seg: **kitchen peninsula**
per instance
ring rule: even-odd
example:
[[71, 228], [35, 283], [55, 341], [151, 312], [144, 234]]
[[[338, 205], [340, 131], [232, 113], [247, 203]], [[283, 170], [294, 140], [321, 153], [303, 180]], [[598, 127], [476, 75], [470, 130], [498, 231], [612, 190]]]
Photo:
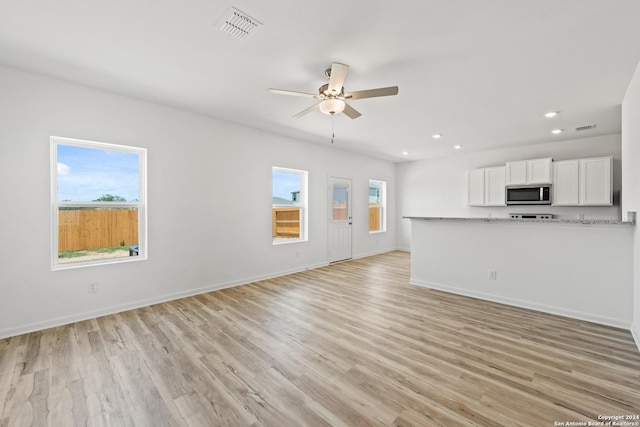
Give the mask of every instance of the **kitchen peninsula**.
[[411, 222], [411, 284], [440, 290], [628, 329], [632, 321], [632, 232], [634, 223], [616, 220], [564, 219], [460, 218], [406, 216]]

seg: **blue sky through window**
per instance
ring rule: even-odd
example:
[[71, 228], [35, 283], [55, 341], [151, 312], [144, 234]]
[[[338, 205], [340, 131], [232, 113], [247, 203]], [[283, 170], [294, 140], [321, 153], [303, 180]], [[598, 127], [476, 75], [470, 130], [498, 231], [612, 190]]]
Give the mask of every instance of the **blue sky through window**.
[[139, 155], [134, 153], [58, 144], [57, 152], [58, 201], [93, 201], [107, 194], [123, 197], [128, 201], [135, 201], [139, 199]]
[[279, 197], [288, 200], [292, 200], [292, 192], [300, 191], [301, 185], [301, 179], [300, 174], [296, 173], [277, 171], [274, 170], [272, 179], [273, 185], [273, 197]]
[[381, 190], [382, 184], [379, 182], [373, 181], [369, 181], [369, 203], [381, 203], [380, 196], [381, 198]]

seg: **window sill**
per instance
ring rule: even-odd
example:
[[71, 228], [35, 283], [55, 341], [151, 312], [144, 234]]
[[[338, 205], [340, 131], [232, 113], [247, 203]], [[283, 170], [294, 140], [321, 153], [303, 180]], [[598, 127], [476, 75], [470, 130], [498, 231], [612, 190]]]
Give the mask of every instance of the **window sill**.
[[277, 240], [273, 240], [272, 243], [273, 246], [285, 245], [288, 244], [306, 242], [309, 240], [307, 239], [279, 239]]
[[119, 264], [147, 260], [147, 257], [138, 255], [139, 256], [124, 257], [101, 260], [83, 261], [78, 262], [60, 263], [52, 266], [51, 271], [67, 270], [72, 269], [89, 267], [106, 265], [113, 264]]

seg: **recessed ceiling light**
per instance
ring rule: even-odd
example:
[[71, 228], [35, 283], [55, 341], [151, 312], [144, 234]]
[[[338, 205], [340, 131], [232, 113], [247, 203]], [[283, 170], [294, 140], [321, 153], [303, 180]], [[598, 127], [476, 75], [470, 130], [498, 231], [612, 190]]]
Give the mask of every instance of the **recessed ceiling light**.
[[431, 136], [435, 139], [438, 139], [442, 137], [442, 134], [434, 134]]
[[555, 129], [550, 132], [553, 134], [559, 134], [563, 132], [563, 130], [561, 129]]
[[460, 145], [454, 145], [453, 148], [457, 150], [459, 150], [464, 146]]
[[551, 111], [546, 113], [543, 115], [547, 118], [550, 118], [555, 117], [558, 113], [554, 111]]
[[402, 154], [403, 156], [407, 156], [409, 153], [407, 151], [403, 151]]

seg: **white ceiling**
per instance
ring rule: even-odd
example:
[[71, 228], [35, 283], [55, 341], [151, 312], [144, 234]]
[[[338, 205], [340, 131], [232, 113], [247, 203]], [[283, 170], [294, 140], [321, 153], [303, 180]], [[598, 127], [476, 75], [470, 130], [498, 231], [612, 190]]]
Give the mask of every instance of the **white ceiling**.
[[[396, 85], [400, 87], [398, 96], [355, 100], [350, 103], [363, 114], [353, 121], [344, 115], [335, 116], [335, 146], [399, 162], [452, 154], [454, 144], [464, 145], [463, 151], [558, 141], [620, 132], [620, 104], [640, 57], [640, 0], [342, 0], [306, 1], [294, 0], [180, 1], [160, 0], [0, 0], [0, 64], [51, 76], [330, 146], [332, 118], [317, 111], [297, 119], [291, 118], [316, 100], [271, 94], [265, 90], [270, 87], [313, 93], [325, 82], [324, 71], [334, 61], [350, 65], [345, 92]], [[242, 41], [219, 31], [218, 22], [233, 5], [264, 24], [260, 30]], [[595, 130], [575, 132], [574, 127], [596, 124]], [[543, 113], [553, 110], [561, 112], [555, 119], [544, 119]], [[559, 137], [549, 134], [554, 127], [566, 129]], [[430, 136], [436, 132], [444, 135], [437, 141]]]

